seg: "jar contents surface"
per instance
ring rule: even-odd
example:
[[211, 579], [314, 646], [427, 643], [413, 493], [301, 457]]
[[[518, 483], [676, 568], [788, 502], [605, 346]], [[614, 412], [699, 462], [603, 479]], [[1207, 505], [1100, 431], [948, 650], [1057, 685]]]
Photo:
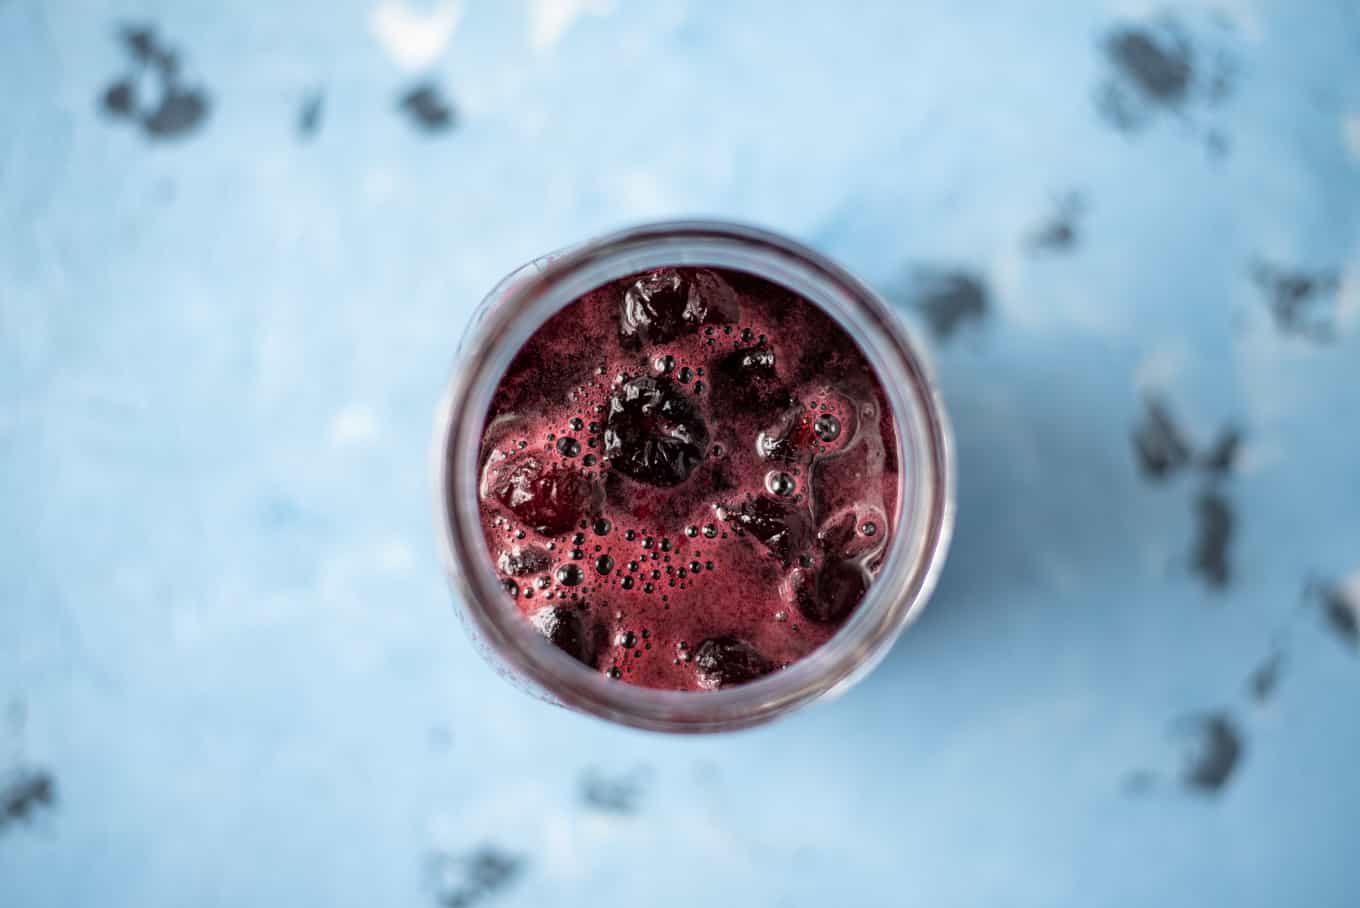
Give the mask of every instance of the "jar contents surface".
[[611, 282], [577, 299], [545, 322], [518, 352], [494, 394], [483, 431], [479, 485], [481, 519], [487, 545], [506, 592], [532, 626], [565, 652], [613, 679], [656, 688], [704, 691], [747, 682], [796, 662], [827, 641], [861, 602], [893, 535], [899, 489], [896, 435], [883, 389], [860, 349], [832, 317], [790, 290], [743, 272], [698, 268], [665, 268]]

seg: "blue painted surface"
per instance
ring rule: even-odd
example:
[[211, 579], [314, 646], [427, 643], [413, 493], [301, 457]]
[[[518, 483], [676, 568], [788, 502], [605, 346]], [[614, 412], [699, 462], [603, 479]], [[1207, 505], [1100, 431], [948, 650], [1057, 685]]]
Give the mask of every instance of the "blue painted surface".
[[[1336, 592], [1360, 574], [1360, 13], [1350, 0], [1174, 6], [1193, 51], [1193, 84], [1180, 104], [1144, 104], [1140, 129], [1117, 130], [1098, 99], [1130, 87], [1106, 52], [1112, 28], [1151, 21], [1142, 4], [1045, 2], [802, 4], [471, 2], [456, 8], [351, 2], [252, 4], [0, 1], [0, 697], [10, 700], [0, 770], [51, 772], [57, 801], [0, 829], [0, 905], [436, 904], [426, 862], [489, 845], [520, 862], [486, 905], [655, 904], [1354, 905], [1360, 788], [1360, 657], [1303, 585], [1313, 575]], [[689, 213], [736, 218], [806, 239], [891, 295], [913, 318], [912, 266], [961, 267], [986, 281], [990, 310], [933, 345], [960, 450], [957, 542], [935, 601], [882, 667], [851, 694], [761, 730], [715, 739], [675, 740], [613, 728], [524, 698], [485, 668], [457, 627], [433, 548], [425, 457], [432, 410], [468, 313], [500, 275], [541, 252], [638, 220]], [[1150, 392], [1164, 398], [1199, 451], [1227, 424], [1246, 432], [1238, 469], [1216, 485], [1236, 513], [1229, 586], [1214, 590], [1190, 568], [1196, 498], [1212, 481], [1191, 468], [1158, 482], [1140, 475], [1130, 439]], [[99, 111], [99, 96], [130, 66], [116, 28], [147, 21], [181, 54], [181, 83], [207, 92], [207, 119], [171, 140]], [[1244, 738], [1244, 759], [1217, 793], [1185, 788], [1176, 717], [1225, 710]], [[1327, 344], [1280, 331], [1249, 271], [1253, 260], [1338, 276], [1308, 307], [1335, 330]], [[396, 103], [428, 77], [458, 111], [454, 129], [426, 134]], [[582, 803], [581, 777], [639, 775], [635, 812], [615, 813]], [[1064, 194], [1085, 199], [1071, 248], [1036, 250], [1030, 241]], [[1243, 685], [1277, 644], [1287, 653], [1277, 693], [1258, 706]], [[325, 95], [315, 136], [299, 135], [299, 112], [316, 91]], [[1233, 90], [1210, 98], [1220, 62]]]

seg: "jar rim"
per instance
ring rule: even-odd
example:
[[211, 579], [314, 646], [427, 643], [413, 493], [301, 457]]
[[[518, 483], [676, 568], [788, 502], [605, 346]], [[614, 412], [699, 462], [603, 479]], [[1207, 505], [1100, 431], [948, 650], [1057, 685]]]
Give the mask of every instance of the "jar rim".
[[[689, 220], [651, 223], [619, 231], [539, 259], [500, 282], [483, 303], [459, 346], [450, 379], [436, 414], [432, 458], [437, 526], [444, 568], [473, 635], [523, 681], [562, 705], [629, 726], [668, 732], [713, 732], [760, 724], [825, 695], [847, 689], [881, 659], [904, 628], [919, 615], [935, 585], [951, 537], [954, 513], [954, 469], [951, 431], [926, 361], [901, 321], [874, 292], [832, 261], [792, 240], [758, 228], [728, 222]], [[615, 681], [577, 662], [537, 635], [504, 593], [483, 536], [477, 494], [482, 435], [490, 399], [516, 351], [545, 320], [586, 292], [624, 275], [669, 264], [741, 269], [794, 290], [835, 319], [858, 344], [878, 376], [892, 411], [901, 477], [894, 529], [881, 569], [851, 617], [829, 640], [790, 666], [747, 684], [704, 692], [653, 689]]]

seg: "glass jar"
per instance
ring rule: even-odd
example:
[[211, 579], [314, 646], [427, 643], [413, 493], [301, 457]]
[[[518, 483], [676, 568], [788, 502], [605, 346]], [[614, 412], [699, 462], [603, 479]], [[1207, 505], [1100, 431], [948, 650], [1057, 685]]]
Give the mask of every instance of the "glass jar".
[[[954, 513], [952, 443], [946, 416], [922, 357], [891, 310], [870, 289], [824, 257], [786, 238], [748, 227], [719, 222], [686, 221], [651, 224], [616, 233], [537, 259], [503, 279], [483, 300], [461, 342], [445, 396], [437, 412], [433, 450], [436, 514], [442, 554], [464, 623], [482, 654], [505, 676], [536, 696], [572, 709], [631, 726], [669, 732], [713, 732], [746, 727], [774, 719], [802, 705], [847, 690], [881, 660], [903, 629], [924, 607], [946, 554]], [[832, 316], [857, 343], [880, 378], [894, 417], [901, 479], [895, 531], [877, 577], [847, 622], [829, 641], [793, 665], [747, 684], [705, 692], [657, 690], [614, 681], [572, 659], [535, 632], [503, 590], [481, 530], [478, 494], [481, 436], [491, 397], [517, 350], [549, 317], [581, 295], [619, 277], [662, 266], [704, 266], [745, 271], [794, 290]]]

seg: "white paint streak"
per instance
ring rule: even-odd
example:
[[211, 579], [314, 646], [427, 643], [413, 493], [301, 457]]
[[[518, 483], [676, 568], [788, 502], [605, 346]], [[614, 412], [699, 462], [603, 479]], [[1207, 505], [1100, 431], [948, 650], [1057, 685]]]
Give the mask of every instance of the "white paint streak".
[[431, 847], [438, 850], [452, 850], [458, 848], [462, 843], [460, 839], [460, 826], [453, 817], [446, 813], [440, 811], [432, 814], [425, 820], [426, 836]]
[[1284, 461], [1284, 448], [1278, 441], [1268, 440], [1253, 440], [1243, 444], [1234, 466], [1235, 472], [1244, 476], [1255, 475]]
[[1348, 335], [1360, 328], [1360, 262], [1346, 268], [1342, 275], [1341, 282], [1336, 301], [1336, 322], [1338, 333], [1342, 335]]
[[463, 14], [461, 0], [444, 0], [429, 10], [416, 10], [397, 0], [386, 0], [374, 7], [370, 17], [370, 30], [389, 58], [400, 67], [409, 71], [419, 70], [433, 63], [448, 45]]
[[[1003, 242], [988, 261], [987, 278], [997, 310], [1010, 325], [1036, 333], [1051, 333], [1059, 330], [1084, 332], [1105, 337], [1128, 334], [1127, 315], [1114, 306], [1102, 305], [1093, 300], [1087, 286], [1073, 281], [1049, 281], [1044, 278], [1048, 265], [1033, 262], [1015, 242]], [[1018, 226], [1010, 232], [1011, 237], [1024, 228]], [[1014, 226], [1023, 223], [1017, 219], [1009, 219]]]
[[534, 0], [530, 23], [530, 40], [532, 48], [537, 52], [542, 53], [552, 49], [576, 20], [585, 14], [604, 15], [612, 11], [613, 5], [612, 0]]
[[377, 440], [379, 433], [376, 416], [370, 408], [359, 404], [351, 404], [334, 415], [331, 425], [331, 436], [333, 444], [337, 446], [350, 446], [370, 444]]
[[1136, 390], [1147, 392], [1164, 390], [1174, 385], [1180, 378], [1183, 373], [1187, 355], [1184, 344], [1177, 342], [1158, 347], [1146, 355], [1136, 368], [1134, 376], [1134, 386]]
[[1360, 163], [1360, 112], [1352, 112], [1341, 116], [1341, 130], [1343, 141], [1353, 161]]
[[1360, 570], [1341, 581], [1338, 588], [1343, 600], [1352, 611], [1359, 622], [1360, 620]]
[[584, 860], [577, 847], [578, 839], [570, 817], [561, 813], [554, 813], [544, 818], [543, 828], [544, 834], [544, 841], [540, 856], [550, 877], [557, 879], [579, 879], [584, 877]]
[[1292, 356], [1305, 355], [1294, 352], [1304, 347], [1302, 343], [1291, 345], [1282, 342], [1271, 328], [1263, 323], [1240, 335], [1235, 345], [1236, 370], [1242, 393], [1245, 400], [1250, 424], [1259, 428], [1270, 425], [1290, 408], [1295, 390], [1283, 380], [1282, 371]]
[[[1025, 264], [1018, 249], [1007, 244], [1000, 253], [993, 257], [989, 271], [989, 276], [992, 290], [996, 299], [1000, 301], [1010, 301], [1023, 298], [1024, 270]], [[1017, 322], [1026, 322], [1031, 328], [1043, 320], [1039, 311], [1010, 303], [1001, 303], [1008, 315], [1014, 317]]]

